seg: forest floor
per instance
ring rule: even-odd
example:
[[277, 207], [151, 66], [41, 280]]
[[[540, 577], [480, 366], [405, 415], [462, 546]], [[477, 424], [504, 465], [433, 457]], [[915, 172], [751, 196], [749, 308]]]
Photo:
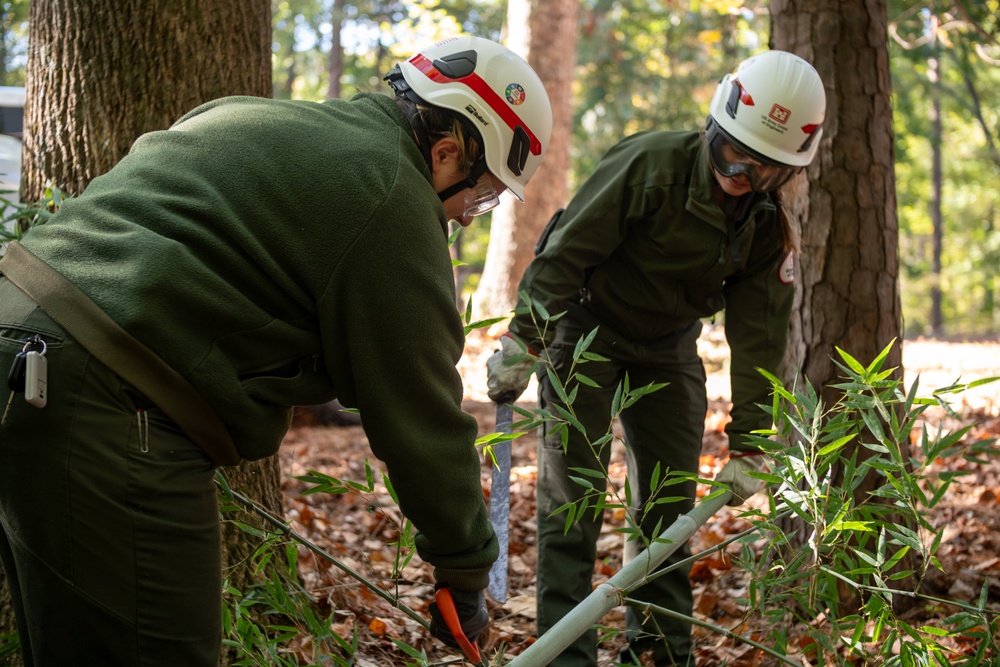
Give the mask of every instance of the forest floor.
[[[296, 420], [281, 450], [285, 512], [293, 528], [370, 581], [379, 581], [405, 605], [426, 617], [433, 581], [429, 567], [414, 556], [398, 581], [391, 581], [398, 510], [380, 483], [372, 494], [303, 495], [307, 485], [295, 478], [312, 469], [342, 480], [364, 481], [366, 461], [378, 472], [381, 464], [371, 455], [362, 426], [322, 425], [304, 414]], [[975, 603], [985, 582], [993, 609], [1000, 605], [1000, 457], [973, 464], [958, 458], [936, 462], [940, 470], [962, 469], [969, 473], [958, 479], [928, 519], [944, 531], [937, 555], [943, 567], [928, 580], [932, 592], [942, 598]], [[431, 664], [458, 664], [457, 654], [431, 638], [418, 623], [369, 591], [329, 563], [301, 548], [299, 567], [309, 591], [329, 613], [336, 610], [335, 629], [347, 638], [357, 627], [359, 644], [352, 664], [362, 667], [417, 664], [393, 640], [425, 651]], [[530, 435], [513, 441], [509, 598], [503, 605], [488, 601], [493, 622], [485, 656], [494, 656], [497, 645], [506, 645], [506, 660], [521, 652], [535, 640], [535, 437]], [[915, 340], [903, 344], [904, 383], [908, 388], [919, 373], [921, 394], [956, 383], [1000, 375], [1000, 343]], [[727, 557], [717, 555], [696, 563], [692, 572], [696, 616], [726, 627], [754, 631], [754, 621], [734, 599], [746, 595], [747, 575]], [[727, 453], [722, 431], [729, 408], [727, 369], [728, 349], [719, 330], [707, 330], [700, 343], [708, 374], [709, 401], [700, 474], [709, 479], [719, 471]], [[1000, 436], [1000, 381], [963, 392], [953, 403], [958, 419], [930, 410], [924, 418], [950, 431], [974, 422], [967, 439], [984, 439]], [[486, 332], [472, 332], [460, 367], [466, 386], [465, 410], [477, 418], [482, 436], [494, 432], [495, 408], [485, 395], [485, 361], [497, 344]], [[773, 664], [748, 646], [696, 628], [695, 644], [699, 667], [752, 667]], [[595, 565], [595, 586], [621, 569], [621, 517], [609, 512]], [[740, 515], [740, 508], [725, 507], [691, 538], [694, 553], [750, 526]], [[915, 627], [931, 624], [949, 613], [946, 608], [917, 605], [906, 620]], [[600, 666], [611, 666], [624, 639], [614, 633], [599, 645]], [[621, 482], [626, 474], [621, 442], [615, 441], [610, 480]], [[624, 613], [620, 607], [608, 613], [600, 623], [611, 628], [624, 626]], [[484, 493], [490, 488], [490, 467], [485, 461], [481, 470]], [[960, 655], [972, 649], [959, 639], [946, 641]], [[699, 496], [708, 492], [708, 485], [699, 485]], [[532, 385], [521, 400], [535, 394]]]

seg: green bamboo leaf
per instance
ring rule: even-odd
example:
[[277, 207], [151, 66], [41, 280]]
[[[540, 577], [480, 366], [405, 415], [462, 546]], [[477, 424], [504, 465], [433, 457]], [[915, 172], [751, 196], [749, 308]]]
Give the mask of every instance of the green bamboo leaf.
[[874, 372], [880, 369], [886, 357], [896, 342], [896, 338], [893, 338], [883, 349], [877, 357], [872, 361], [867, 370], [870, 373]]
[[835, 349], [848, 366], [860, 376], [865, 373], [865, 367], [853, 357], [839, 347], [835, 347]]
[[844, 436], [821, 448], [818, 453], [818, 456], [826, 456], [839, 450], [856, 437], [857, 434], [849, 434], [851, 435]]
[[620, 382], [615, 391], [611, 405], [611, 413], [610, 417], [613, 419], [621, 412], [621, 404], [624, 393]]
[[946, 629], [928, 625], [925, 625], [918, 628], [923, 632], [930, 635], [940, 637], [945, 637], [952, 636], [952, 633]]
[[[860, 532], [866, 532], [871, 533], [875, 532], [867, 522], [850, 520], [848, 521], [843, 521], [830, 526], [831, 530], [848, 530]], [[866, 555], [860, 552], [859, 551], [858, 555], [867, 559]]]
[[589, 332], [586, 336], [582, 337], [577, 341], [572, 358], [577, 361], [583, 352], [587, 350], [597, 334], [598, 328], [596, 327]]
[[576, 467], [572, 467], [568, 469], [573, 471], [585, 476], [603, 480], [606, 476], [604, 472], [596, 470], [585, 468]]

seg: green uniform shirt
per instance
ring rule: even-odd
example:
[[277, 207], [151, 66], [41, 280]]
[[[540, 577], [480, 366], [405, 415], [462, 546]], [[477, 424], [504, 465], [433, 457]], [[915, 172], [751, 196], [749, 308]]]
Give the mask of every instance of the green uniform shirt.
[[[725, 309], [725, 329], [731, 350], [732, 420], [727, 428], [733, 450], [747, 449], [736, 435], [771, 426], [771, 418], [755, 404], [769, 404], [770, 385], [756, 370], [757, 366], [775, 373], [784, 353], [793, 291], [791, 257], [782, 250], [775, 205], [767, 195], [754, 195], [745, 221], [739, 224], [712, 200], [712, 176], [702, 138], [698, 132], [654, 131], [629, 136], [611, 149], [565, 209], [523, 277], [519, 288], [553, 315], [565, 311], [568, 300], [575, 299], [618, 334], [636, 341], [652, 341]], [[509, 328], [534, 347], [545, 343], [532, 316], [520, 307]]]
[[145, 134], [114, 169], [93, 181], [83, 196], [66, 202], [54, 219], [27, 234], [21, 246], [84, 293], [122, 329], [150, 349], [200, 393], [221, 418], [241, 458], [258, 459], [275, 453], [290, 422], [291, 406], [323, 403], [338, 397], [345, 405], [359, 408], [373, 453], [386, 464], [404, 512], [421, 532], [416, 541], [421, 557], [438, 567], [438, 578], [462, 589], [482, 589], [498, 550], [482, 495], [475, 420], [461, 410], [462, 382], [456, 368], [465, 341], [457, 310], [444, 209], [432, 186], [430, 171], [412, 139], [408, 123], [390, 97], [361, 94], [350, 101], [298, 102], [245, 97], [225, 98], [194, 109], [169, 130]]

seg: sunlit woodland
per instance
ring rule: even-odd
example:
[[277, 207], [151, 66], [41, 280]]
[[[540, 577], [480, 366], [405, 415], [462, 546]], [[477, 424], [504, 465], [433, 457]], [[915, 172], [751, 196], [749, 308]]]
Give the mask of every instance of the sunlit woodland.
[[[814, 63], [824, 80], [828, 106], [819, 158], [786, 185], [788, 209], [803, 238], [786, 363], [791, 378], [775, 378], [774, 421], [799, 435], [779, 434], [811, 450], [806, 462], [780, 450], [773, 458], [786, 464], [768, 483], [785, 485], [793, 509], [776, 510], [778, 495], [761, 494], [746, 514], [726, 508], [691, 541], [708, 554], [695, 567], [700, 665], [752, 667], [776, 664], [997, 665], [1000, 626], [996, 515], [1000, 465], [996, 462], [1000, 251], [1000, 0], [424, 0], [387, 2], [336, 0], [137, 0], [125, 12], [115, 0], [1, 0], [0, 86], [26, 91], [19, 191], [3, 194], [0, 252], [122, 158], [139, 135], [165, 128], [200, 103], [230, 94], [312, 101], [388, 91], [382, 77], [397, 63], [442, 38], [469, 33], [501, 41], [536, 67], [553, 101], [553, 143], [522, 204], [505, 195], [497, 208], [449, 237], [467, 348], [458, 369], [466, 385], [463, 408], [478, 421], [484, 493], [489, 494], [491, 466], [484, 444], [496, 435], [495, 405], [483, 397], [485, 363], [501, 332], [488, 325], [511, 314], [517, 283], [544, 222], [574, 195], [610, 148], [631, 134], [654, 129], [701, 130], [717, 83], [743, 59], [769, 49], [789, 50]], [[413, 554], [413, 527], [395, 504], [391, 483], [369, 451], [361, 415], [297, 406], [279, 455], [227, 469], [218, 479], [225, 550], [224, 665], [434, 665], [460, 662], [425, 633], [431, 575]], [[511, 604], [493, 607], [495, 665], [533, 645], [534, 434], [516, 441], [511, 498], [512, 535]], [[730, 397], [710, 386], [700, 474], [711, 479], [729, 453], [723, 432]], [[603, 535], [594, 577], [610, 576], [622, 566], [622, 504]], [[721, 315], [706, 324], [703, 354], [711, 385], [728, 374]], [[927, 398], [902, 391], [904, 341], [926, 356], [907, 359], [947, 387]], [[17, 637], [0, 576], [0, 661], [17, 654]], [[613, 616], [602, 639], [602, 667], [623, 642]], [[623, 487], [624, 456], [618, 451], [605, 477], [612, 492]], [[782, 563], [771, 549], [786, 538], [796, 558]], [[527, 393], [517, 406], [524, 417], [535, 406]], [[923, 597], [898, 591], [915, 579]], [[699, 498], [711, 493], [711, 483], [699, 483]], [[957, 379], [964, 367], [977, 378]]]
[[[899, 237], [900, 280], [905, 335], [982, 336], [1000, 329], [1000, 208], [996, 194], [1000, 183], [1000, 53], [997, 1], [922, 2], [887, 0]], [[626, 135], [645, 129], [701, 127], [715, 82], [742, 58], [768, 47], [770, 17], [766, 0], [693, 0], [681, 2], [631, 2], [584, 0], [580, 8], [572, 108], [570, 188], [578, 186], [608, 148]], [[462, 31], [502, 40], [522, 27], [508, 24], [507, 3], [494, 0], [399, 2], [351, 2], [344, 0], [274, 0], [273, 5], [273, 94], [275, 98], [314, 99], [351, 96], [358, 91], [385, 90], [380, 77], [392, 64], [430, 42]], [[2, 85], [24, 85], [28, 0], [5, 1]], [[478, 224], [460, 241], [468, 275], [465, 291], [473, 289], [485, 254], [489, 224]]]

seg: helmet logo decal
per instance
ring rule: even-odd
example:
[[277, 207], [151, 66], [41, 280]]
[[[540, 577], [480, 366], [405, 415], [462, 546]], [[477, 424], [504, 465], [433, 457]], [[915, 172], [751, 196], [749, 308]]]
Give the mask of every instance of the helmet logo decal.
[[769, 117], [774, 120], [783, 125], [787, 123], [791, 114], [790, 110], [783, 107], [777, 104], [774, 104], [769, 114]]
[[484, 118], [472, 104], [466, 104], [465, 110], [484, 126], [490, 125], [486, 118]]
[[507, 86], [505, 92], [505, 96], [508, 102], [514, 106], [517, 106], [524, 102], [526, 93], [524, 89], [520, 84], [512, 83]]
[[541, 141], [536, 137], [518, 115], [479, 75], [474, 72], [458, 79], [450, 79], [437, 70], [431, 61], [421, 54], [417, 54], [408, 61], [419, 71], [433, 81], [440, 83], [461, 83], [467, 86], [505, 122], [512, 131], [522, 126], [529, 139], [529, 149], [531, 154], [540, 155], [542, 151]]

